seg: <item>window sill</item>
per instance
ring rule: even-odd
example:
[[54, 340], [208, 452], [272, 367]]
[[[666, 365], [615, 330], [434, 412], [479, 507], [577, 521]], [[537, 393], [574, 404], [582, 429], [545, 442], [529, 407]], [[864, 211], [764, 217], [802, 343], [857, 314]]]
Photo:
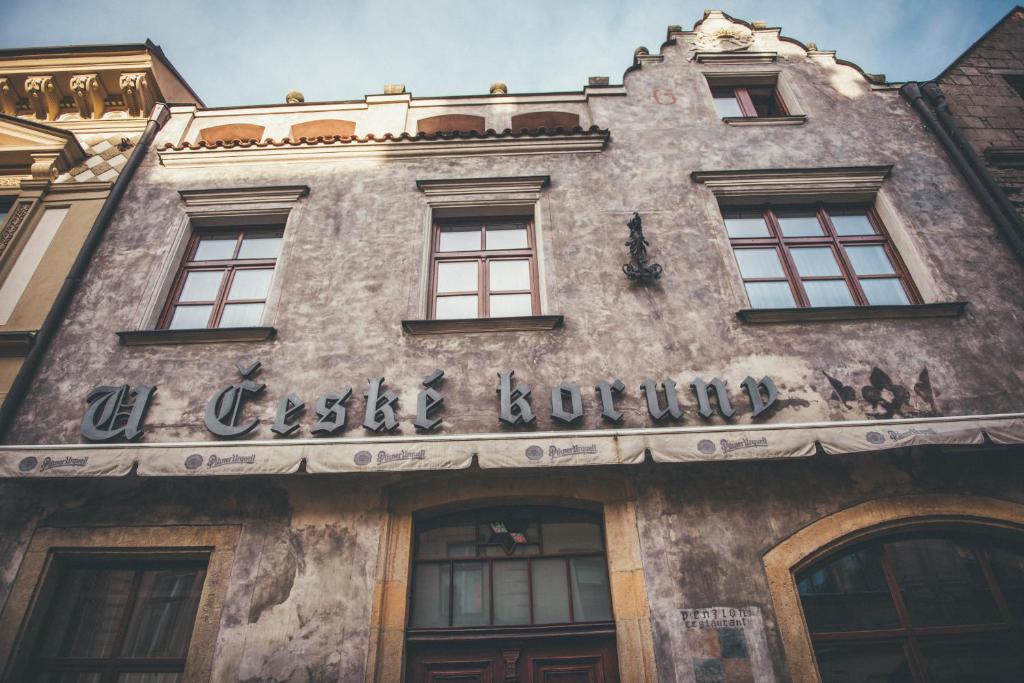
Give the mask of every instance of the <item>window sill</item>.
[[904, 305], [827, 307], [778, 309], [743, 309], [737, 312], [737, 316], [743, 323], [760, 324], [802, 322], [849, 321], [895, 319], [938, 318], [956, 318], [962, 316], [968, 303], [957, 302]]
[[804, 124], [807, 119], [806, 115], [788, 115], [786, 116], [762, 117], [749, 116], [751, 117], [723, 117], [722, 121], [729, 125], [738, 126], [763, 125], [767, 126], [774, 125], [797, 125]]
[[564, 317], [560, 315], [540, 315], [519, 317], [472, 319], [424, 320], [402, 320], [403, 331], [411, 335], [441, 334], [467, 332], [539, 331], [555, 329], [563, 324]]
[[213, 343], [248, 342], [260, 342], [269, 340], [276, 335], [276, 329], [272, 327], [237, 327], [231, 328], [197, 329], [182, 329], [170, 330], [164, 329], [150, 330], [121, 331], [116, 333], [122, 345], [131, 346]]
[[36, 332], [30, 331], [14, 331], [10, 332], [0, 332], [0, 357], [22, 357], [27, 356], [34, 342]]

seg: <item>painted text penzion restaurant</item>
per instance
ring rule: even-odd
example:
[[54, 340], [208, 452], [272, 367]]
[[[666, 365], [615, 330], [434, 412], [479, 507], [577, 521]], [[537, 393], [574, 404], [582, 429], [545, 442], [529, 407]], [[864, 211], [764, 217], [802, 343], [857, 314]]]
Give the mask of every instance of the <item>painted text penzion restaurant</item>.
[[[150, 60], [130, 74], [109, 72], [133, 46], [0, 50], [0, 207], [0, 345], [5, 395], [0, 423], [0, 677], [13, 682], [398, 681], [581, 682], [1024, 681], [1024, 353], [1019, 342], [1024, 309], [1024, 225], [1006, 210], [973, 150], [958, 144], [934, 85], [892, 83], [776, 28], [709, 10], [690, 30], [672, 25], [659, 49], [638, 48], [620, 81], [595, 76], [578, 92], [519, 93], [497, 82], [484, 94], [416, 98], [396, 83], [356, 101], [308, 102], [296, 91], [282, 103], [206, 108], [153, 43], [135, 47]], [[81, 137], [128, 124], [133, 132], [116, 175], [87, 175], [112, 143], [82, 149]], [[83, 223], [72, 199], [96, 198]]]

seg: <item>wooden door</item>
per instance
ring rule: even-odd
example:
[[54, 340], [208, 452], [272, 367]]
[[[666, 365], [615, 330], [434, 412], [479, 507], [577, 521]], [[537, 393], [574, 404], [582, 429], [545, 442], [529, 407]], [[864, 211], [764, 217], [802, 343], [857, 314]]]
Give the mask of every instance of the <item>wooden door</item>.
[[406, 680], [411, 683], [618, 683], [619, 678], [613, 637], [598, 638], [556, 638], [522, 642], [500, 641], [485, 643], [410, 643], [410, 652]]

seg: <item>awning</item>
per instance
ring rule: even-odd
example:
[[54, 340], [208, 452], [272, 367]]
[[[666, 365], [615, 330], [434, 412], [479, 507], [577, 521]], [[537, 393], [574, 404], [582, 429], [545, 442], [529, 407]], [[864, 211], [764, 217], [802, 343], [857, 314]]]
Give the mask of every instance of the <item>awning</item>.
[[1024, 413], [1009, 414], [866, 421], [677, 427], [575, 431], [318, 439], [293, 439], [121, 444], [14, 445], [0, 446], [0, 477], [125, 476], [134, 470], [139, 476], [280, 475], [298, 473], [304, 464], [308, 473], [386, 472], [465, 469], [472, 465], [474, 456], [482, 469], [640, 464], [649, 452], [658, 463], [810, 457], [819, 449], [829, 456], [928, 445], [979, 445], [988, 440], [996, 444], [1024, 444]]

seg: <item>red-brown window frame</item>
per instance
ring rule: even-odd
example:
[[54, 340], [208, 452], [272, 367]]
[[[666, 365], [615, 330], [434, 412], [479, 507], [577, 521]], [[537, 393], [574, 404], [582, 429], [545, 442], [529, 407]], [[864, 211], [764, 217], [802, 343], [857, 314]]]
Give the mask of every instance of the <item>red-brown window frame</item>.
[[[432, 233], [429, 290], [429, 302], [428, 319], [436, 319], [436, 302], [439, 297], [478, 295], [478, 319], [490, 318], [489, 262], [493, 260], [529, 260], [531, 290], [503, 290], [494, 294], [531, 294], [531, 315], [540, 315], [540, 306], [534, 225], [532, 217], [491, 217], [435, 220]], [[526, 224], [528, 245], [526, 249], [489, 250], [483, 249], [474, 251], [440, 252], [440, 236], [443, 228], [455, 226], [481, 226], [481, 245], [486, 246], [487, 224], [505, 224], [509, 223]], [[478, 266], [478, 285], [476, 290], [437, 293], [437, 276], [438, 264], [443, 262], [476, 262]]]
[[[813, 645], [822, 645], [851, 643], [869, 645], [873, 643], [901, 644], [914, 681], [930, 681], [921, 648], [921, 640], [932, 640], [946, 637], [1001, 634], [1020, 635], [1021, 627], [1009, 607], [1001, 586], [991, 567], [989, 552], [995, 540], [982, 537], [970, 537], [954, 533], [944, 533], [940, 531], [885, 536], [845, 548], [820, 560], [798, 574], [797, 581], [831, 561], [853, 552], [867, 548], [877, 548], [888, 590], [900, 622], [896, 627], [842, 631], [829, 631], [811, 632], [808, 624], [808, 630]], [[929, 626], [913, 626], [886, 545], [918, 538], [939, 538], [950, 541], [970, 551], [977, 562], [1002, 621], [987, 623]]]
[[[173, 567], [185, 567], [202, 568], [199, 590], [201, 595], [203, 585], [208, 578], [209, 558], [199, 556], [175, 558], [115, 558], [95, 557], [58, 559], [55, 578], [47, 588], [48, 592], [55, 593], [65, 572], [76, 567], [91, 567], [101, 569], [128, 569], [134, 572], [131, 589], [126, 604], [126, 608], [120, 618], [112, 648], [111, 656], [90, 658], [78, 657], [45, 658], [41, 654], [43, 645], [41, 633], [37, 633], [29, 669], [32, 679], [44, 672], [60, 673], [65, 672], [100, 673], [101, 683], [116, 683], [117, 678], [124, 673], [184, 673], [186, 664], [187, 654], [191, 645], [191, 633], [199, 616], [198, 611], [193, 617], [188, 640], [185, 644], [185, 657], [158, 657], [130, 658], [122, 657], [121, 653], [128, 636], [128, 628], [138, 602], [143, 571]], [[46, 611], [48, 620], [56, 610], [59, 596], [53, 595]]]
[[[729, 238], [732, 251], [745, 248], [774, 248], [779, 255], [785, 277], [798, 308], [815, 308], [810, 304], [802, 280], [842, 280], [846, 282], [856, 306], [871, 306], [860, 284], [860, 279], [887, 279], [898, 278], [911, 305], [923, 303], [920, 294], [874, 207], [863, 205], [816, 204], [812, 205], [766, 205], [747, 207], [724, 207], [722, 217], [727, 218], [731, 212], [751, 212], [760, 211], [769, 231], [769, 237]], [[800, 276], [790, 251], [794, 247], [829, 247], [836, 258], [842, 276]], [[848, 245], [882, 246], [893, 267], [894, 274], [857, 275], [844, 248]], [[798, 237], [785, 237], [782, 233], [775, 211], [810, 210], [814, 212], [825, 234], [820, 236]], [[864, 211], [876, 232], [872, 235], [839, 236], [831, 220], [829, 211]], [[741, 273], [741, 282], [781, 282], [780, 278], [744, 278]]]
[[711, 84], [711, 92], [714, 100], [724, 96], [725, 91], [731, 91], [732, 95], [737, 101], [744, 118], [766, 118], [759, 115], [749, 93], [749, 88], [756, 88], [771, 87], [773, 100], [778, 112], [775, 116], [788, 116], [788, 110], [780, 95], [776, 84], [742, 85], [717, 85]]
[[[223, 270], [225, 274], [215, 299], [211, 301], [183, 303], [192, 306], [213, 305], [213, 309], [204, 329], [214, 329], [219, 328], [223, 312], [235, 273], [239, 270], [268, 269], [275, 270], [279, 256], [272, 259], [242, 259], [236, 258], [247, 233], [272, 233], [283, 237], [283, 226], [262, 226], [256, 225], [229, 229], [197, 230], [191, 235], [182, 260], [174, 279], [171, 290], [160, 316], [157, 328], [168, 329], [187, 277], [190, 272]], [[193, 259], [200, 241], [204, 238], [213, 237], [225, 237], [234, 234], [235, 242], [232, 259], [195, 261]], [[247, 299], [245, 300], [232, 300], [230, 304], [246, 304], [259, 303], [266, 306], [267, 299]]]

